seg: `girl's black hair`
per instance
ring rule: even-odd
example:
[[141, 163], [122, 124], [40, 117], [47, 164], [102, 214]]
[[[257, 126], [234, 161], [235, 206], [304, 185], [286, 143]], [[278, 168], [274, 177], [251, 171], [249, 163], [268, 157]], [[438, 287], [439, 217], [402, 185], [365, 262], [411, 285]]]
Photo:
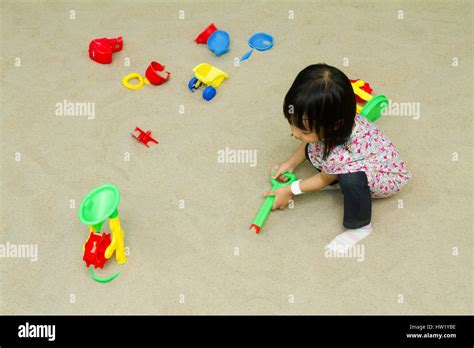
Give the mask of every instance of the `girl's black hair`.
[[315, 64], [307, 67], [299, 73], [285, 97], [284, 104], [284, 115], [290, 124], [300, 129], [316, 133], [324, 145], [323, 159], [327, 158], [333, 147], [346, 143], [351, 135], [356, 109], [355, 96], [349, 79], [343, 72], [336, 68], [325, 64]]

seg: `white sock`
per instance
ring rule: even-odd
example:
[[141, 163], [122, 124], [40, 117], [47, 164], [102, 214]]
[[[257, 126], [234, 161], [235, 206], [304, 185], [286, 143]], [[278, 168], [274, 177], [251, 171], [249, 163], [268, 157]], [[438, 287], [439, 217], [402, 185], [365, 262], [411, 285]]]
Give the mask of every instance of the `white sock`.
[[338, 235], [325, 247], [336, 253], [345, 253], [348, 249], [352, 248], [355, 244], [369, 235], [372, 230], [370, 222], [369, 224], [363, 227], [356, 229], [349, 229]]

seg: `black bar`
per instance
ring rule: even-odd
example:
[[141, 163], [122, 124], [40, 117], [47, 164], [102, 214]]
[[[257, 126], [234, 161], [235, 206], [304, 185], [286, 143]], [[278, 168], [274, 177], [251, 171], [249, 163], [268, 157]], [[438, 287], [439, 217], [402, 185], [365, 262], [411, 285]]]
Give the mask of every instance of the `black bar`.
[[[350, 345], [358, 344], [421, 345], [464, 345], [472, 347], [472, 316], [1, 316], [0, 321], [0, 348], [16, 345], [68, 345], [72, 344], [81, 345], [127, 344], [136, 345], [141, 343], [162, 344], [213, 344], [217, 345], [230, 344], [285, 344], [290, 345], [301, 344]], [[54, 336], [43, 327], [38, 328], [31, 325], [55, 325]], [[18, 337], [32, 334], [37, 335], [42, 334], [47, 337]], [[407, 334], [423, 336], [418, 338], [406, 336]], [[437, 334], [450, 336], [436, 337]]]

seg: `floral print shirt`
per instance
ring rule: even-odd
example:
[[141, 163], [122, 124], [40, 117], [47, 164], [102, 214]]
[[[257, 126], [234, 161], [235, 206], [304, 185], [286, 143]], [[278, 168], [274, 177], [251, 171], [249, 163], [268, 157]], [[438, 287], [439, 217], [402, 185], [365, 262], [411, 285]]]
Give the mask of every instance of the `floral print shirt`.
[[406, 168], [405, 162], [401, 160], [398, 152], [393, 144], [377, 126], [362, 116], [357, 114], [355, 118], [355, 125], [348, 143], [344, 145], [335, 146], [330, 153], [327, 159], [323, 162], [324, 144], [320, 141], [308, 144], [307, 149], [308, 156], [313, 165], [322, 172], [330, 174], [344, 174], [362, 171], [366, 173], [370, 190], [373, 198], [378, 198], [389, 197], [400, 190], [411, 177], [411, 174]]

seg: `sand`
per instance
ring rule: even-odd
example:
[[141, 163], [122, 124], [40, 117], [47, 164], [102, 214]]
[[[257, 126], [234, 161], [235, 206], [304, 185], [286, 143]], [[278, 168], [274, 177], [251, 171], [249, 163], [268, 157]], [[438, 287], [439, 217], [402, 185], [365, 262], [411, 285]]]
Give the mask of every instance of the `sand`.
[[[195, 2], [22, 2], [2, 1], [1, 213], [0, 244], [37, 246], [37, 260], [7, 256], [0, 259], [0, 314], [472, 314], [472, 9], [472, 2], [411, 1]], [[272, 213], [260, 235], [248, 233], [248, 227], [263, 201], [262, 193], [269, 188], [268, 176], [271, 166], [288, 158], [297, 146], [282, 113], [283, 98], [297, 73], [307, 65], [322, 62], [336, 66], [352, 78], [361, 78], [371, 83], [375, 94], [384, 94], [396, 103], [414, 103], [420, 107], [418, 115], [387, 115], [376, 121], [398, 148], [414, 178], [393, 198], [373, 201], [373, 234], [362, 242], [364, 257], [326, 258], [324, 246], [342, 231], [343, 197], [339, 191], [319, 192], [296, 197], [294, 208]], [[117, 184], [121, 192], [120, 214], [129, 256], [124, 266], [112, 260], [96, 274], [104, 276], [120, 270], [120, 277], [107, 284], [96, 283], [89, 276], [81, 253], [89, 229], [78, 221], [77, 210], [82, 198], [95, 187], [107, 183]], [[203, 101], [201, 90], [193, 94], [186, 88], [194, 66], [207, 61], [229, 74], [212, 102]], [[171, 80], [159, 87], [147, 86], [136, 92], [120, 85], [121, 78], [132, 71], [143, 74], [151, 60], [162, 62], [171, 73]], [[91, 38], [121, 36], [124, 41], [123, 51], [114, 53], [112, 65], [101, 65], [90, 60], [86, 52]], [[193, 39], [212, 21], [231, 36], [230, 52], [218, 58]], [[247, 39], [257, 31], [271, 33], [276, 41], [272, 50], [256, 53], [236, 68], [233, 60], [248, 51]], [[256, 163], [219, 163], [217, 154], [224, 149], [257, 151]], [[88, 103], [95, 117], [57, 115], [58, 103]], [[136, 126], [149, 131], [160, 143], [145, 147], [129, 135]], [[315, 173], [308, 162], [295, 172], [302, 179]]]

